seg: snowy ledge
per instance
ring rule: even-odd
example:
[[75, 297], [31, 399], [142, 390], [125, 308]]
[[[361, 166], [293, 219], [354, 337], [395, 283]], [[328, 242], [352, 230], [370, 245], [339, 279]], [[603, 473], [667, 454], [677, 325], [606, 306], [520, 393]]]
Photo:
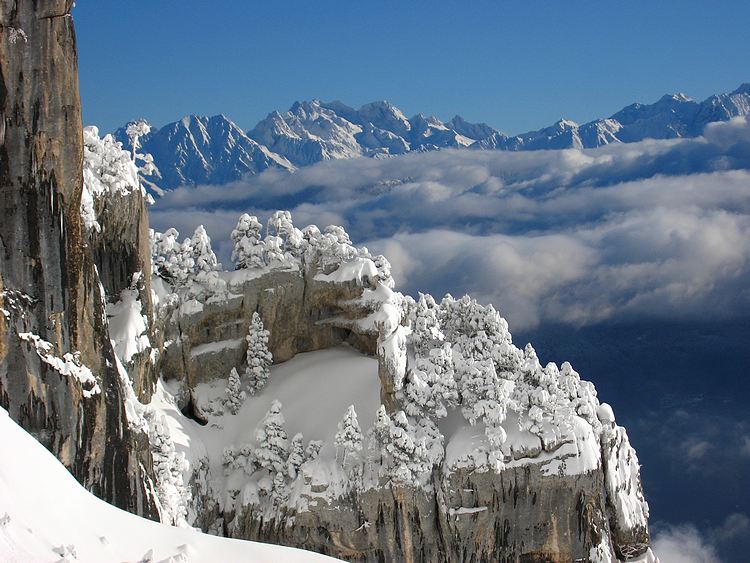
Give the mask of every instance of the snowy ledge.
[[90, 369], [81, 362], [77, 354], [65, 353], [62, 358], [53, 354], [54, 346], [49, 342], [43, 339], [37, 335], [29, 332], [18, 333], [19, 338], [33, 346], [36, 353], [42, 361], [50, 366], [63, 376], [71, 377], [78, 381], [81, 385], [84, 397], [89, 398], [102, 392], [96, 379]]

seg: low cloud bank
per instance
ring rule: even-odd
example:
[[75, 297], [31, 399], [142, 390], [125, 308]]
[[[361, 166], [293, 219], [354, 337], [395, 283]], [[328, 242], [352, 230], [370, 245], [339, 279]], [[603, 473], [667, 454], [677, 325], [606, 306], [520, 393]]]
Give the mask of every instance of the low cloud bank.
[[629, 318], [719, 318], [750, 314], [750, 124], [745, 117], [710, 125], [702, 138], [617, 145], [586, 151], [567, 150], [514, 153], [488, 151], [444, 151], [380, 160], [363, 158], [319, 163], [290, 175], [273, 170], [231, 185], [181, 188], [161, 199], [152, 211], [152, 222], [158, 230], [174, 225], [186, 236], [200, 223], [206, 226], [222, 259], [229, 262], [229, 234], [239, 214], [247, 211], [263, 217], [278, 209], [290, 209], [299, 227], [311, 223], [344, 225], [355, 241], [389, 257], [400, 289], [408, 292], [427, 291], [437, 295], [471, 293], [483, 301], [496, 303], [516, 331], [547, 322], [564, 322], [578, 325]]
[[721, 563], [714, 547], [708, 543], [701, 533], [693, 525], [685, 525], [665, 528], [657, 533], [653, 539], [653, 548], [662, 563]]
[[734, 548], [726, 555], [734, 560], [733, 556], [746, 553], [748, 536], [750, 532], [750, 518], [742, 513], [734, 513], [727, 516], [721, 525], [702, 531], [692, 524], [686, 524], [674, 526], [657, 526], [652, 543], [654, 551], [659, 557], [662, 563], [720, 563], [728, 560], [721, 557], [721, 552]]

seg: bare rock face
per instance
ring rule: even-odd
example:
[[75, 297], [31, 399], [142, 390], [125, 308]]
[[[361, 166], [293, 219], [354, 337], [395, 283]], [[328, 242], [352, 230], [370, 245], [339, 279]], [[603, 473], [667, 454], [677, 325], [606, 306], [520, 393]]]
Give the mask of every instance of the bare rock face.
[[0, 224], [0, 269], [3, 315], [0, 324], [0, 402], [13, 418], [53, 452], [87, 488], [99, 496], [132, 512], [153, 516], [156, 508], [145, 492], [150, 475], [142, 467], [152, 467], [144, 438], [130, 432], [125, 418], [123, 392], [107, 330], [104, 302], [94, 258], [81, 229], [80, 204], [82, 185], [82, 132], [75, 37], [70, 11], [73, 0], [49, 0], [31, 3], [2, 0], [0, 4], [0, 206], [4, 218]]
[[544, 475], [533, 465], [504, 470], [499, 473], [462, 470], [444, 475], [436, 471], [433, 491], [410, 488], [375, 488], [341, 499], [335, 503], [318, 503], [308, 511], [295, 514], [293, 526], [278, 520], [265, 521], [257, 507], [247, 506], [238, 514], [229, 530], [233, 537], [293, 545], [352, 561], [372, 562], [385, 561], [421, 562], [556, 562], [587, 561], [592, 548], [607, 540], [609, 526], [607, 521], [601, 472], [594, 472], [578, 476], [551, 477]]
[[[97, 218], [101, 226], [101, 230], [91, 232], [88, 244], [104, 290], [110, 301], [118, 300], [121, 292], [135, 285], [143, 313], [149, 321], [148, 334], [150, 342], [157, 342], [154, 331], [151, 283], [151, 267], [149, 237], [149, 226], [147, 204], [140, 190], [135, 189], [126, 194], [112, 193], [94, 200]], [[157, 366], [149, 360], [147, 354], [134, 359], [133, 365], [128, 365], [128, 372], [138, 399], [145, 404], [149, 402], [158, 378]]]
[[361, 296], [365, 287], [356, 283], [331, 283], [315, 280], [313, 271], [270, 271], [259, 277], [228, 284], [232, 296], [227, 301], [203, 303], [194, 310], [185, 308], [160, 321], [160, 329], [169, 343], [165, 348], [162, 370], [166, 378], [185, 380], [191, 389], [197, 384], [227, 377], [231, 368], [244, 364], [247, 347], [245, 340], [253, 313], [257, 311], [270, 335], [268, 346], [276, 363], [283, 362], [302, 352], [318, 350], [346, 343], [366, 354], [375, 354], [377, 334], [365, 332], [348, 322], [359, 313], [348, 304]]

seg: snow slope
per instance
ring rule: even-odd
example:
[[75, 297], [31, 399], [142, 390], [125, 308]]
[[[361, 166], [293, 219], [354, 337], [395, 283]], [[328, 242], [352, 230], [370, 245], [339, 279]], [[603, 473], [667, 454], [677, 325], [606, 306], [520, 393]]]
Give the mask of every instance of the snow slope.
[[[203, 453], [196, 448], [197, 443], [205, 444], [212, 467], [218, 475], [223, 474], [221, 467], [222, 449], [229, 445], [255, 444], [254, 433], [275, 399], [282, 403], [288, 437], [302, 432], [306, 440], [322, 440], [327, 442], [321, 456], [334, 458], [333, 440], [338, 425], [349, 405], [354, 405], [363, 429], [372, 426], [375, 413], [380, 405], [380, 386], [376, 359], [365, 356], [347, 347], [338, 347], [300, 354], [288, 361], [272, 367], [270, 377], [261, 394], [247, 398], [237, 415], [211, 416], [208, 426], [201, 426], [184, 417], [174, 405], [170, 405], [169, 389], [162, 389], [154, 399], [162, 402], [161, 407], [170, 418], [170, 429], [178, 451], [183, 451], [190, 463]], [[225, 380], [218, 380], [208, 384], [199, 385], [196, 393], [200, 405], [225, 398]]]
[[10, 419], [6, 410], [0, 408], [0, 441], [3, 451], [0, 467], [0, 562], [12, 563], [50, 562], [54, 561], [103, 563], [128, 561], [213, 562], [219, 561], [288, 562], [335, 561], [330, 558], [300, 550], [252, 542], [210, 536], [188, 528], [177, 528], [153, 522], [122, 511], [95, 497], [83, 488], [61, 464], [36, 440]]

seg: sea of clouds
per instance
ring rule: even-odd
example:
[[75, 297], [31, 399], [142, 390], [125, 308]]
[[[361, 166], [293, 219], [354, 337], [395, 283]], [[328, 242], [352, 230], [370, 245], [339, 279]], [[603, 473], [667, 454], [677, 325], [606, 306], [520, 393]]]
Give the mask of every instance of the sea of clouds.
[[179, 188], [160, 199], [151, 211], [151, 223], [158, 231], [174, 226], [187, 237], [199, 223], [205, 226], [222, 261], [229, 266], [229, 235], [239, 214], [246, 211], [263, 219], [276, 209], [290, 209], [297, 226], [343, 224], [356, 244], [389, 257], [399, 289], [412, 294], [421, 291], [436, 295], [469, 293], [484, 302], [494, 302], [516, 330], [525, 330], [552, 321], [583, 325], [609, 320], [652, 317], [661, 319], [724, 318], [750, 313], [750, 121], [737, 117], [729, 122], [710, 124], [701, 138], [619, 144], [591, 150], [563, 150], [514, 153], [495, 151], [449, 150], [382, 159], [361, 158], [320, 163], [289, 174], [271, 170], [228, 185]]

